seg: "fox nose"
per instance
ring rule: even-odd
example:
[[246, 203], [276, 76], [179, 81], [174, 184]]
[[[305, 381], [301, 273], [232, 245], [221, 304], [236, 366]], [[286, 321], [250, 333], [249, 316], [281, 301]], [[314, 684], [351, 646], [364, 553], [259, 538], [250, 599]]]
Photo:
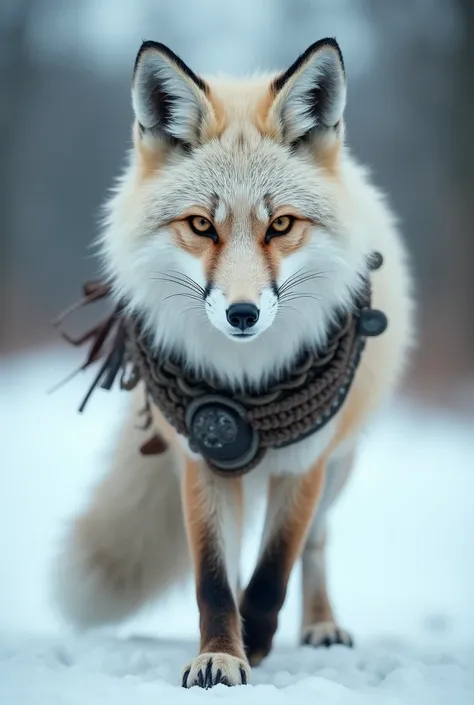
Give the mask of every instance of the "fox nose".
[[239, 302], [234, 304], [233, 304], [228, 308], [226, 313], [228, 322], [235, 328], [239, 329], [243, 332], [247, 329], [252, 327], [257, 323], [259, 316], [259, 309], [254, 304], [246, 302]]

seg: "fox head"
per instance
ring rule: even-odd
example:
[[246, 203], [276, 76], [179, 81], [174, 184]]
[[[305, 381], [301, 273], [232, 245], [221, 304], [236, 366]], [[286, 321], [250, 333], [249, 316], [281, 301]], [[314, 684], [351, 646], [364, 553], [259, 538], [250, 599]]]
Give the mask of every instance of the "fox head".
[[247, 79], [201, 78], [163, 44], [143, 42], [136, 59], [132, 85], [132, 100], [135, 117], [130, 162], [110, 202], [103, 240], [104, 264], [117, 293], [134, 311], [140, 313], [159, 346], [182, 353], [192, 367], [211, 367], [226, 378], [241, 375], [257, 379], [287, 363], [303, 345], [322, 344], [331, 319], [339, 308], [349, 306], [367, 268], [368, 242], [358, 218], [357, 189], [352, 188], [356, 168], [345, 155], [343, 114], [346, 97], [346, 77], [340, 48], [334, 39], [324, 39], [310, 46], [286, 71]]

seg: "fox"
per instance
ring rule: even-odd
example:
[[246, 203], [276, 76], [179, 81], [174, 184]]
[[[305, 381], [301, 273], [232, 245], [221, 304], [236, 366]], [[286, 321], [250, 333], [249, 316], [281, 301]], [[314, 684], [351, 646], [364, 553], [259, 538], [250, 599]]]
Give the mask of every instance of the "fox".
[[[410, 260], [393, 210], [365, 167], [351, 154], [345, 137], [346, 73], [340, 45], [331, 37], [314, 42], [285, 70], [257, 73], [249, 77], [199, 76], [166, 46], [153, 40], [143, 42], [135, 59], [131, 90], [133, 126], [126, 164], [108, 200], [99, 239], [99, 260], [117, 301], [127, 301], [127, 310], [140, 314], [152, 336], [152, 344], [165, 355], [178, 354], [193, 375], [211, 374], [225, 389], [263, 391], [271, 380], [284, 376], [302, 349], [322, 350], [337, 311], [350, 311], [365, 278], [370, 276], [373, 303], [387, 315], [388, 327], [382, 336], [369, 337], [345, 402], [325, 426], [289, 445], [270, 449], [246, 475], [220, 476], [172, 425], [157, 404], [151, 406], [153, 426], [164, 441], [160, 454], [139, 454], [141, 432], [136, 426], [136, 414], [142, 401], [142, 387], [133, 392], [105, 474], [94, 488], [85, 508], [70, 521], [55, 565], [54, 590], [59, 612], [76, 627], [92, 628], [126, 619], [192, 573], [199, 612], [200, 652], [180, 675], [183, 688], [247, 684], [255, 667], [270, 653], [292, 571], [302, 565], [301, 644], [314, 647], [352, 646], [353, 638], [335, 617], [326, 582], [327, 515], [350, 477], [366, 428], [397, 389], [405, 371], [414, 339], [413, 322], [414, 300]], [[240, 575], [241, 546], [248, 508], [258, 498], [266, 505], [260, 549], [250, 582], [242, 587]], [[370, 274], [368, 264], [374, 250], [383, 256], [383, 266]]]

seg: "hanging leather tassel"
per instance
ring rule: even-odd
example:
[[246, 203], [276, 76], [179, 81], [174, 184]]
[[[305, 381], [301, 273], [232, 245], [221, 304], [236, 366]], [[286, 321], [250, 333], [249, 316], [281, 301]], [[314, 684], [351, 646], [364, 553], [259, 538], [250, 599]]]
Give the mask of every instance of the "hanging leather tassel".
[[[61, 337], [76, 348], [90, 342], [89, 351], [83, 364], [70, 375], [56, 386], [53, 391], [60, 387], [80, 372], [85, 370], [100, 359], [106, 357], [79, 407], [79, 412], [83, 412], [89, 400], [96, 388], [100, 385], [102, 389], [110, 390], [120, 370], [122, 371], [120, 388], [132, 390], [138, 383], [139, 379], [136, 368], [132, 366], [131, 372], [127, 377], [127, 362], [126, 350], [127, 335], [123, 317], [123, 306], [119, 303], [106, 318], [80, 336], [75, 338], [61, 330]], [[63, 312], [54, 322], [54, 326], [60, 326], [66, 318], [79, 309], [97, 301], [108, 298], [111, 293], [111, 286], [102, 282], [92, 281], [84, 284], [82, 298]]]

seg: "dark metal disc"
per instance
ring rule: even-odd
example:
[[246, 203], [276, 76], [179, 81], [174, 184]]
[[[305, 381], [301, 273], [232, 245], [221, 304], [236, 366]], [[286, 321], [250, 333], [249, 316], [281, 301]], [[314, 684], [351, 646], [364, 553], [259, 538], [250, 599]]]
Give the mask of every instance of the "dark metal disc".
[[241, 405], [226, 397], [218, 395], [206, 395], [191, 402], [186, 411], [186, 423], [189, 433], [190, 446], [193, 451], [199, 453], [213, 465], [222, 470], [238, 470], [251, 462], [255, 457], [259, 448], [258, 432], [248, 423], [245, 417], [245, 410]]

